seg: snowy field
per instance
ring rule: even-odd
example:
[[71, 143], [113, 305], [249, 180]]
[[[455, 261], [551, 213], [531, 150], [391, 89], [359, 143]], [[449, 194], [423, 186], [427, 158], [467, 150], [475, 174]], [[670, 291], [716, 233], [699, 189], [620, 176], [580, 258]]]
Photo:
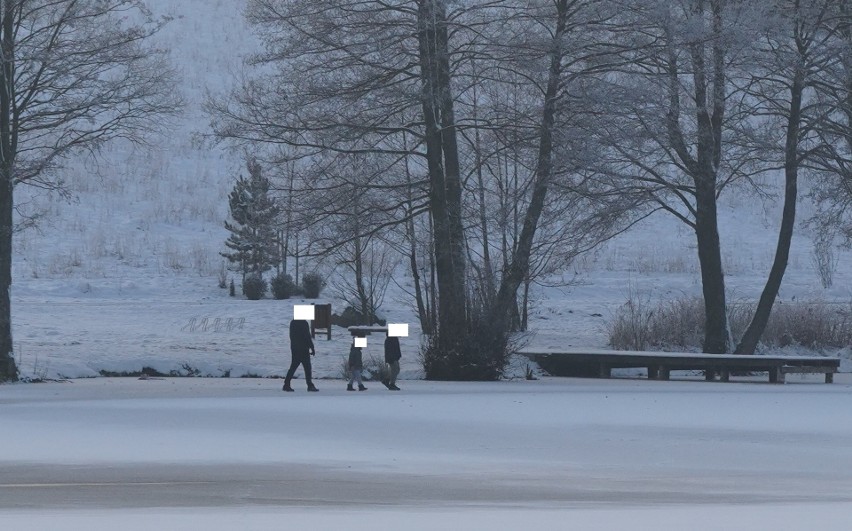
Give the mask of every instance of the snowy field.
[[282, 394], [279, 381], [263, 379], [176, 379], [148, 380], [104, 378], [0, 387], [0, 422], [4, 450], [0, 459], [0, 519], [4, 529], [263, 529], [275, 524], [318, 529], [659, 529], [847, 529], [852, 499], [852, 377], [843, 373], [832, 386], [804, 380], [786, 385], [676, 381], [552, 379], [487, 383], [406, 382], [401, 394], [374, 387], [363, 393], [346, 393], [343, 381], [321, 381], [321, 393]]

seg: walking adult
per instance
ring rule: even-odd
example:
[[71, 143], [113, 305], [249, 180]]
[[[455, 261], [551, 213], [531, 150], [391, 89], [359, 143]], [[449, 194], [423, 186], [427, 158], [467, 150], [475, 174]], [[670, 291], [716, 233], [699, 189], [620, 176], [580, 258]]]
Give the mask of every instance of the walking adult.
[[388, 365], [389, 371], [389, 375], [387, 379], [382, 382], [389, 390], [399, 391], [401, 389], [396, 386], [397, 377], [400, 371], [400, 366], [401, 352], [399, 338], [388, 336], [385, 340], [384, 345], [385, 361]]
[[309, 324], [307, 320], [297, 320], [295, 319], [290, 322], [289, 330], [291, 354], [291, 364], [286, 376], [283, 391], [292, 392], [294, 391], [290, 385], [293, 376], [299, 365], [303, 366], [308, 391], [313, 392], [319, 391], [312, 382], [311, 356], [315, 354], [314, 345], [311, 336]]

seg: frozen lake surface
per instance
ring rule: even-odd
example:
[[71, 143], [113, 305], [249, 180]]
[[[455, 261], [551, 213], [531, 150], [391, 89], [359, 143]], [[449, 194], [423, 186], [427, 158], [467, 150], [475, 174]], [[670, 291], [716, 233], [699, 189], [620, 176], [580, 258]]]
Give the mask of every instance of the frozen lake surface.
[[98, 378], [61, 383], [0, 385], [0, 415], [4, 451], [0, 459], [0, 521], [5, 529], [167, 529], [260, 529], [283, 524], [328, 528], [379, 529], [396, 526], [402, 529], [518, 529], [540, 524], [549, 529], [760, 529], [847, 529], [852, 502], [852, 375], [839, 373], [836, 384], [821, 384], [819, 376], [799, 378], [785, 385], [691, 381], [595, 380], [559, 378], [481, 383], [406, 382], [402, 393], [391, 393], [373, 383], [365, 393], [347, 393], [341, 380], [319, 380], [320, 393], [281, 393], [281, 380], [188, 378], [153, 380]]

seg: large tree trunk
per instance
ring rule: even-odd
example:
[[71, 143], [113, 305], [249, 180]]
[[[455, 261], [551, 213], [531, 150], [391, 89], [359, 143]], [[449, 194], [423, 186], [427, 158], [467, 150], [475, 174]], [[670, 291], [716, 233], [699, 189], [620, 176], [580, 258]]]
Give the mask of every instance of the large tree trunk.
[[0, 193], [0, 382], [17, 380], [17, 369], [13, 353], [13, 347], [11, 325], [11, 302], [10, 298], [11, 280], [12, 232], [13, 227], [12, 172], [4, 163], [0, 169], [0, 185], [2, 189]]
[[754, 315], [734, 353], [738, 354], [753, 354], [765, 329], [786, 270], [795, 225], [799, 158], [798, 150], [803, 84], [803, 73], [797, 68], [791, 87], [791, 99], [788, 118], [785, 145], [785, 196], [781, 223], [774, 261]]
[[3, 2], [0, 25], [1, 36], [0, 41], [0, 381], [17, 381], [17, 370], [14, 355], [11, 326], [11, 301], [10, 296], [11, 282], [13, 218], [14, 167], [16, 156], [16, 133], [13, 129], [13, 112], [15, 93], [15, 82], [14, 11], [15, 3]]
[[461, 186], [449, 67], [448, 35], [444, 2], [440, 0], [420, 0], [418, 14], [418, 33], [422, 86], [422, 103], [425, 128], [425, 139], [430, 187], [430, 204], [434, 228], [435, 261], [438, 293], [438, 345], [443, 350], [452, 350], [466, 336], [466, 316], [465, 262], [461, 204]]
[[696, 196], [696, 220], [695, 227], [705, 309], [705, 331], [703, 349], [705, 353], [721, 354], [728, 352], [728, 339], [725, 286], [717, 224], [717, 214], [715, 188], [712, 183], [698, 184]]
[[722, 126], [725, 108], [725, 52], [722, 41], [722, 3], [718, 0], [712, 0], [710, 4], [713, 22], [712, 66], [708, 69], [704, 60], [706, 43], [702, 41], [692, 45], [691, 53], [695, 94], [697, 131], [697, 156], [693, 170], [693, 180], [695, 184], [696, 210], [695, 227], [705, 307], [705, 330], [703, 350], [707, 353], [728, 353], [728, 331], [725, 286], [718, 229], [716, 192], [717, 172], [721, 162]]
[[535, 179], [531, 198], [517, 243], [513, 251], [511, 261], [502, 278], [492, 315], [492, 322], [496, 323], [497, 329], [508, 329], [512, 306], [516, 306], [518, 288], [529, 273], [530, 257], [534, 238], [542, 212], [552, 174], [553, 131], [556, 113], [556, 101], [558, 96], [562, 67], [562, 40], [566, 25], [568, 11], [567, 0], [559, 0], [556, 5], [557, 10], [556, 29], [554, 36], [542, 117], [539, 133], [539, 148]]

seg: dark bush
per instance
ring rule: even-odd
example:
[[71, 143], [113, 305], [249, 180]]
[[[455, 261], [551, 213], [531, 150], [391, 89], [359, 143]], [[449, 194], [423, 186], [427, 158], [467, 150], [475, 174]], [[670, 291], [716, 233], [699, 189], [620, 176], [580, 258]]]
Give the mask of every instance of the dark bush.
[[473, 309], [475, 315], [471, 317], [468, 326], [468, 334], [449, 347], [442, 348], [439, 344], [437, 334], [430, 335], [421, 353], [421, 359], [427, 380], [474, 381], [497, 381], [502, 375], [510, 355], [516, 348], [507, 330], [498, 328], [495, 324], [487, 319], [484, 311]]
[[374, 314], [374, 315], [366, 317], [360, 312], [351, 306], [347, 306], [340, 315], [336, 314], [332, 314], [331, 319], [331, 323], [336, 326], [345, 327], [360, 325], [375, 325], [386, 326], [387, 322]]
[[274, 298], [280, 300], [289, 298], [299, 293], [299, 288], [294, 282], [291, 275], [283, 273], [280, 273], [271, 279], [270, 284], [270, 289]]
[[259, 276], [248, 276], [243, 283], [243, 292], [247, 299], [252, 300], [259, 300], [264, 296], [268, 288], [266, 280]]
[[318, 298], [322, 290], [326, 285], [325, 281], [318, 273], [314, 272], [303, 275], [301, 284], [304, 297], [307, 299], [314, 299]]

